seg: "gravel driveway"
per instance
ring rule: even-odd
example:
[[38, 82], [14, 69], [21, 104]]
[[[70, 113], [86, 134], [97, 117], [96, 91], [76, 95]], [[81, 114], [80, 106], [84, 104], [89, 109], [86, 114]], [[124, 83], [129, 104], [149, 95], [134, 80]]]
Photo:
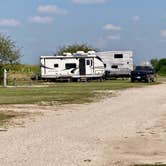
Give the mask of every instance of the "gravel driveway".
[[25, 122], [25, 126], [11, 127], [7, 132], [0, 132], [0, 165], [3, 166], [115, 166], [131, 165], [135, 163], [157, 163], [159, 162], [166, 163], [166, 84], [162, 84], [141, 88], [134, 88], [120, 91], [116, 97], [110, 97], [99, 102], [81, 105], [68, 105], [64, 107], [43, 107], [23, 106], [21, 107], [13, 106], [13, 108], [32, 112], [36, 110], [45, 111], [45, 116], [41, 116], [35, 117], [35, 120], [29, 120]]

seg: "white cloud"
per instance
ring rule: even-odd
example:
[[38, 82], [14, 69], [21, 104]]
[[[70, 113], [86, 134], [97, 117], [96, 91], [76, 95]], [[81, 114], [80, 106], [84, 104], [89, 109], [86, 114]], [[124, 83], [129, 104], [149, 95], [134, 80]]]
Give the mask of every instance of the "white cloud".
[[101, 4], [106, 2], [109, 0], [73, 0], [74, 3], [81, 4]]
[[160, 31], [160, 35], [161, 37], [166, 38], [166, 29]]
[[133, 15], [132, 20], [136, 22], [140, 21], [140, 16], [134, 16]]
[[54, 19], [51, 17], [43, 17], [39, 16], [35, 16], [30, 18], [30, 22], [34, 23], [47, 24], [53, 22]]
[[16, 27], [21, 25], [22, 24], [18, 21], [14, 19], [0, 19], [0, 26], [5, 26]]
[[121, 31], [122, 29], [122, 27], [111, 24], [107, 24], [103, 26], [103, 29], [106, 30]]
[[40, 5], [39, 7], [38, 5], [37, 11], [44, 14], [65, 14], [68, 12], [66, 10], [59, 7], [55, 5]]
[[109, 35], [107, 38], [107, 39], [112, 40], [119, 40], [120, 39], [120, 35]]

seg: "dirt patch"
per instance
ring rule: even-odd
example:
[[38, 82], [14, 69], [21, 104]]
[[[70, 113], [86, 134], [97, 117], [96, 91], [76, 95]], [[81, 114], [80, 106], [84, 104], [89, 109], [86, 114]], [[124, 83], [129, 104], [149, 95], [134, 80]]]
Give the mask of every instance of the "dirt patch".
[[18, 108], [19, 107], [15, 107], [15, 109], [17, 108], [17, 111], [15, 110], [14, 109], [10, 110], [5, 110], [1, 109], [0, 112], [3, 115], [7, 117], [3, 120], [3, 118], [0, 122], [0, 132], [2, 132], [6, 131], [10, 128], [17, 127], [25, 127], [25, 123], [28, 123], [30, 121], [35, 121], [35, 119], [39, 116], [43, 116], [44, 114], [40, 112], [36, 112], [31, 110], [31, 112], [25, 112], [25, 110], [23, 111], [18, 109]]

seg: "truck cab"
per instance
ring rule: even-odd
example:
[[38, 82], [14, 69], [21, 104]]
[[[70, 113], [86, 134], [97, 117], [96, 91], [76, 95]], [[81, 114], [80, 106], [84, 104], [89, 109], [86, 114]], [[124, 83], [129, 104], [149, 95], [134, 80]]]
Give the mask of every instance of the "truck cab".
[[136, 66], [134, 70], [134, 71], [131, 72], [131, 82], [140, 81], [144, 81], [150, 83], [150, 82], [154, 82], [156, 79], [156, 73], [153, 67], [151, 66]]

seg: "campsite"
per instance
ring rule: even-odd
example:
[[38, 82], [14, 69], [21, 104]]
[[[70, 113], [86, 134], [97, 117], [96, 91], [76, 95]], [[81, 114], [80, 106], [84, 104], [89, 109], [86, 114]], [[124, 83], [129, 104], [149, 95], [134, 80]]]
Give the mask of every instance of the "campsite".
[[64, 0], [2, 0], [0, 4], [0, 127], [0, 166], [166, 166], [166, 6], [166, 1], [152, 1], [142, 0], [138, 1], [128, 0]]
[[[1, 83], [0, 92], [0, 155], [0, 164], [7, 166], [30, 165], [34, 166], [39, 165], [54, 165], [57, 163], [62, 166], [75, 165], [107, 166], [111, 165], [122, 166], [120, 165], [133, 166], [137, 165], [141, 166], [148, 163], [153, 165], [166, 163], [165, 156], [166, 155], [164, 138], [165, 138], [165, 94], [166, 86], [165, 72], [162, 71], [165, 64], [165, 59], [157, 60], [151, 60], [151, 65], [146, 67], [147, 63], [142, 66], [149, 70], [138, 71], [136, 76], [137, 82], [132, 80], [131, 75], [134, 69], [133, 58], [133, 53], [130, 51], [119, 51], [97, 52], [91, 51], [85, 52], [79, 49], [77, 52], [51, 56], [40, 56], [40, 65], [26, 65], [17, 63], [11, 64], [5, 63], [1, 63], [0, 68]], [[151, 81], [150, 75], [154, 76]], [[154, 77], [158, 78], [154, 82]], [[140, 80], [141, 76], [145, 79]]]
[[[0, 163], [5, 166], [16, 165], [30, 165], [34, 166], [39, 165], [53, 165], [57, 163], [62, 166], [75, 165], [79, 164], [83, 166], [88, 164], [94, 166], [108, 165], [125, 166], [133, 166], [137, 165], [141, 166], [147, 163], [153, 165], [166, 163], [165, 157], [166, 153], [164, 140], [165, 136], [165, 92], [164, 94], [166, 81], [165, 76], [160, 73], [160, 65], [163, 60], [155, 61], [156, 68], [158, 72], [157, 81], [142, 81], [132, 82], [130, 75], [134, 68], [133, 63], [133, 56], [126, 54], [129, 58], [125, 58], [125, 51], [113, 52], [104, 52], [104, 57], [106, 57], [106, 65], [102, 58], [98, 57], [94, 51], [87, 52], [79, 51], [76, 55], [68, 54], [60, 56], [45, 56], [40, 58], [42, 65], [5, 64], [1, 64], [1, 77], [0, 98], [0, 135], [2, 139], [0, 139]], [[108, 77], [104, 76], [106, 72], [110, 71]], [[158, 134], [157, 130], [161, 131]]]

